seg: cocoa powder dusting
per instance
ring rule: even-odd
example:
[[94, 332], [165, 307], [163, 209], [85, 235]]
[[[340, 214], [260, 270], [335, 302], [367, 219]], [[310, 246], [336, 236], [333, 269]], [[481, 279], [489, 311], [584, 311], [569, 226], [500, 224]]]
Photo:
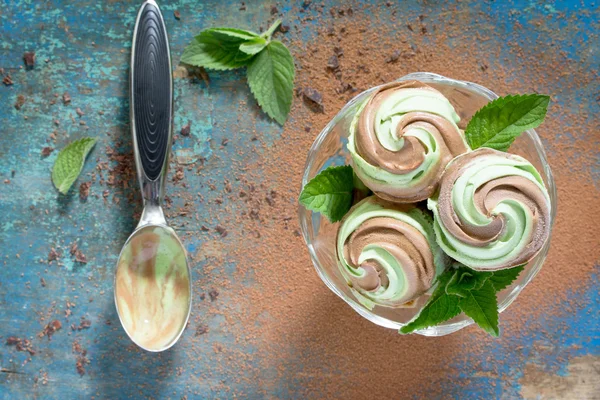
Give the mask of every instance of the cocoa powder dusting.
[[[452, 23], [440, 28], [425, 18], [392, 17], [386, 5], [352, 7], [352, 12], [322, 9], [322, 18], [328, 21], [311, 42], [298, 40], [289, 44], [297, 64], [296, 93], [290, 117], [281, 136], [267, 146], [259, 136], [244, 146], [245, 165], [232, 165], [239, 172], [231, 198], [236, 210], [219, 216], [221, 239], [206, 241], [192, 257], [195, 262], [208, 260], [204, 273], [233, 262], [236, 267], [232, 275], [219, 277], [220, 291], [228, 302], [202, 303], [210, 315], [221, 315], [237, 332], [236, 347], [214, 347], [215, 353], [224, 353], [222, 369], [251, 371], [238, 379], [256, 378], [264, 396], [272, 392], [275, 382], [285, 382], [295, 375], [295, 388], [304, 388], [299, 397], [344, 398], [400, 398], [411, 397], [436, 398], [444, 396], [443, 383], [460, 372], [452, 366], [468, 360], [474, 366], [494, 340], [502, 346], [511, 347], [511, 339], [541, 327], [530, 323], [543, 314], [561, 315], [565, 309], [584, 307], [575, 300], [589, 288], [600, 242], [595, 224], [600, 220], [599, 188], [591, 180], [597, 158], [595, 152], [600, 146], [600, 126], [586, 103], [564, 109], [554, 102], [545, 123], [537, 130], [545, 145], [558, 187], [559, 205], [550, 254], [540, 274], [501, 317], [502, 338], [493, 339], [474, 326], [451, 335], [433, 339], [416, 335], [404, 336], [363, 319], [325, 286], [314, 270], [305, 244], [298, 234], [297, 203], [306, 156], [316, 135], [356, 93], [416, 71], [436, 72], [449, 77], [477, 82], [500, 94], [536, 92], [546, 93], [576, 105], [581, 99], [571, 98], [576, 88], [598, 79], [596, 70], [565, 61], [565, 53], [544, 43], [510, 46], [510, 56], [519, 60], [519, 65], [498, 62], [506, 57], [482, 32], [494, 33], [491, 19], [466, 36], [472, 16], [451, 11]], [[303, 100], [303, 88], [318, 88], [322, 104], [317, 113]], [[208, 290], [215, 282], [195, 282], [196, 293]], [[557, 32], [545, 31], [549, 42], [559, 41]], [[238, 346], [256, 347], [257, 351], [246, 354]], [[276, 370], [276, 376], [264, 377], [264, 369]], [[201, 170], [198, 174], [209, 179], [211, 171]], [[395, 23], [377, 23], [380, 18], [392, 19]], [[192, 338], [201, 342], [211, 332]], [[193, 342], [193, 351], [204, 357]], [[253, 285], [244, 284], [250, 275]], [[276, 191], [278, 201], [268, 194]], [[514, 30], [523, 29], [515, 22]]]

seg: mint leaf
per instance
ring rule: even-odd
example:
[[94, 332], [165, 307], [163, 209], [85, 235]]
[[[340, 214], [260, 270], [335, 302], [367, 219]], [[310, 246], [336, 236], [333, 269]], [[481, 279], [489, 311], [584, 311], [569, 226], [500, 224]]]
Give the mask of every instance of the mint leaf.
[[247, 70], [247, 76], [249, 85], [251, 90], [262, 109], [272, 118], [283, 125], [287, 119], [291, 106], [293, 94], [293, 85], [295, 74], [294, 61], [289, 51], [285, 45], [280, 42], [275, 40], [270, 42], [263, 51], [253, 58]]
[[218, 40], [222, 43], [229, 43], [238, 45], [249, 40], [260, 37], [259, 35], [253, 32], [239, 29], [231, 28], [212, 28], [202, 31], [209, 33]]
[[243, 43], [239, 46], [239, 50], [244, 53], [248, 55], [254, 55], [258, 53], [264, 49], [268, 44], [267, 40], [261, 37], [257, 37], [247, 41]]
[[461, 297], [467, 297], [470, 291], [480, 289], [487, 280], [493, 275], [492, 272], [475, 271], [465, 266], [461, 265], [455, 271], [452, 277], [446, 287], [446, 293], [449, 295], [455, 295]]
[[473, 150], [482, 147], [487, 147], [502, 151], [506, 151], [517, 137], [526, 130], [538, 127], [544, 120], [550, 99], [548, 95], [527, 94], [525, 95], [510, 95], [496, 99], [477, 111], [470, 121], [465, 131], [465, 135], [469, 145]]
[[321, 172], [305, 185], [299, 197], [299, 202], [306, 208], [313, 211], [320, 212], [332, 222], [336, 222], [342, 219], [352, 206], [353, 192], [353, 171], [351, 166], [339, 166], [337, 167], [330, 167]]
[[181, 58], [181, 62], [195, 66], [219, 70], [228, 70], [247, 66], [247, 78], [251, 91], [264, 112], [279, 123], [284, 124], [290, 111], [293, 95], [293, 86], [295, 74], [294, 61], [287, 47], [279, 41], [272, 40], [272, 36], [282, 22], [278, 19], [263, 33], [259, 35], [253, 32], [234, 28], [212, 28], [201, 31], [185, 49]]
[[492, 284], [494, 288], [497, 292], [502, 290], [509, 286], [518, 276], [524, 269], [525, 264], [517, 267], [495, 271], [493, 273], [489, 280]]
[[400, 333], [407, 334], [417, 330], [433, 326], [457, 316], [460, 312], [459, 303], [459, 297], [446, 294], [446, 287], [450, 280], [454, 275], [454, 270], [450, 269], [443, 272], [438, 278], [438, 283], [436, 288], [430, 298], [428, 302], [416, 317], [410, 322], [400, 329]]
[[420, 312], [417, 318], [401, 328], [399, 333], [407, 334], [417, 330], [433, 326], [457, 316], [460, 312], [459, 303], [459, 297], [443, 293], [439, 296], [431, 299]]
[[84, 138], [73, 142], [60, 151], [54, 164], [52, 172], [52, 181], [54, 185], [62, 194], [66, 194], [75, 181], [78, 177], [83, 167], [86, 157], [96, 143], [96, 139], [92, 138]]
[[499, 316], [495, 289], [490, 281], [486, 281], [479, 290], [472, 290], [468, 292], [466, 297], [460, 298], [458, 305], [463, 312], [482, 328], [491, 335], [496, 337], [499, 335], [498, 320]]
[[185, 49], [180, 61], [195, 66], [218, 70], [228, 70], [243, 67], [249, 62], [250, 56], [240, 50], [239, 46], [247, 40], [236, 38], [222, 32], [216, 34], [217, 38], [210, 29], [202, 32], [194, 38], [190, 44]]

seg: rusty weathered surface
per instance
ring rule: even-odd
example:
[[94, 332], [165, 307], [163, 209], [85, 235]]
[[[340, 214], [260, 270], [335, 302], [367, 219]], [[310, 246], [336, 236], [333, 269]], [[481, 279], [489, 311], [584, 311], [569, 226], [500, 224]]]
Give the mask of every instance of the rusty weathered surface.
[[[237, 343], [220, 315], [212, 315], [205, 325], [189, 327], [176, 347], [162, 354], [143, 353], [132, 345], [120, 327], [112, 296], [113, 270], [119, 250], [136, 223], [141, 206], [130, 171], [118, 169], [114, 173], [134, 186], [125, 189], [107, 182], [118, 161], [105, 148], [112, 147], [118, 156], [129, 154], [127, 80], [131, 34], [138, 2], [42, 1], [13, 0], [0, 7], [0, 65], [15, 83], [0, 86], [0, 341], [0, 398], [50, 398], [217, 397], [228, 398], [234, 393], [258, 399], [265, 391], [274, 397], [293, 397], [302, 384], [292, 376], [285, 382], [271, 382], [267, 389], [236, 378], [246, 372], [219, 367], [218, 346], [239, 347], [240, 352], [251, 354], [257, 349]], [[491, 360], [476, 364], [479, 369], [494, 361], [511, 382], [499, 386], [498, 376], [475, 370], [472, 364], [460, 365], [457, 379], [448, 381], [448, 393], [458, 398], [533, 397], [537, 394], [570, 398], [599, 395], [598, 360], [600, 349], [597, 282], [586, 295], [591, 306], [582, 308], [559, 322], [573, 327], [569, 332], [552, 331], [550, 348], [530, 347], [535, 331], [517, 343], [531, 359], [525, 364], [502, 351], [501, 345], [490, 349]], [[235, 146], [250, 148], [250, 141], [234, 140], [246, 133], [237, 131], [241, 114], [249, 132], [260, 131], [267, 146], [281, 135], [282, 128], [268, 121], [255, 107], [241, 72], [211, 73], [210, 89], [202, 79], [181, 79], [189, 72], [179, 67], [175, 72], [175, 126], [177, 131], [191, 121], [189, 133], [175, 141], [170, 183], [180, 165], [196, 168], [219, 151], [221, 161], [212, 164], [216, 183], [233, 173], [225, 160], [240, 158]], [[170, 36], [174, 67], [189, 39], [203, 27], [214, 26], [265, 27], [274, 3], [249, 1], [245, 11], [235, 2], [180, 0], [161, 4]], [[215, 232], [205, 232], [201, 226], [215, 227], [215, 202], [196, 202], [192, 212], [198, 218], [187, 218], [176, 211], [186, 202], [180, 195], [194, 192], [212, 199], [208, 182], [188, 178], [186, 185], [169, 183], [173, 207], [168, 211], [172, 225], [181, 232], [191, 255], [204, 242], [206, 257], [195, 260], [194, 280], [203, 280], [206, 258], [221, 251]], [[50, 171], [58, 150], [44, 157], [45, 147], [60, 149], [71, 140], [88, 135], [99, 138], [77, 184], [90, 181], [97, 166], [105, 162], [104, 183], [97, 172], [87, 200], [81, 201], [76, 187], [66, 196], [58, 196], [50, 181]], [[514, 33], [501, 23], [510, 15], [519, 20], [545, 19], [558, 12], [575, 15], [581, 30], [594, 29], [598, 13], [586, 11], [586, 4], [542, 4], [517, 0], [507, 5], [494, 2], [489, 6], [492, 19], [498, 22], [499, 35], [487, 38], [502, 47], [522, 33], [543, 40], [543, 34], [532, 29]], [[294, 39], [314, 39], [313, 29], [326, 21], [316, 18], [287, 33]], [[597, 45], [588, 48], [584, 40], [561, 43], [569, 57], [577, 61], [584, 51], [598, 52]], [[477, 29], [478, 14], [469, 3], [459, 3], [455, 12]], [[193, 314], [203, 315], [206, 300], [231, 301], [227, 296], [207, 293], [204, 301], [196, 293]], [[278, 5], [288, 24], [296, 22], [302, 8], [300, 0], [297, 7]], [[442, 26], [450, 12], [441, 8], [427, 8], [428, 18]], [[403, 5], [399, 12], [413, 16], [425, 12], [426, 4], [412, 3]], [[23, 53], [35, 51], [35, 68], [25, 69]], [[78, 254], [69, 254], [73, 242], [87, 259], [87, 263], [77, 262]], [[549, 315], [537, 322], [548, 327], [560, 323]], [[19, 352], [12, 336], [31, 341]], [[478, 378], [469, 386], [459, 384], [462, 377]], [[202, 335], [205, 340], [192, 346], [193, 335]], [[52, 248], [57, 250], [56, 260], [47, 263]], [[267, 381], [272, 372], [266, 369], [263, 375]], [[585, 95], [600, 89], [597, 83]], [[236, 265], [228, 265], [221, 272], [226, 273]], [[327, 0], [325, 8], [337, 3]], [[62, 323], [57, 331], [55, 320]]]

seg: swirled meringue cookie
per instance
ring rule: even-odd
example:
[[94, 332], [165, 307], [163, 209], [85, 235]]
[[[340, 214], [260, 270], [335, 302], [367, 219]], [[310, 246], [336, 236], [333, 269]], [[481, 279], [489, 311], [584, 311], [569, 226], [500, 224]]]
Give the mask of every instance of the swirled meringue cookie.
[[522, 157], [486, 148], [481, 148], [457, 158], [450, 163], [442, 176], [438, 199], [429, 199], [428, 208], [434, 212], [434, 226], [438, 243], [447, 254], [458, 261], [476, 270], [499, 270], [524, 264], [531, 260], [540, 250], [550, 235], [550, 215], [551, 207], [549, 195], [540, 175], [533, 165]]
[[447, 98], [434, 88], [417, 81], [393, 82], [381, 87], [361, 107], [351, 125], [348, 148], [352, 156], [354, 169], [358, 177], [379, 197], [393, 202], [406, 203], [421, 201], [431, 196], [437, 188], [440, 176], [447, 164], [456, 156], [469, 150], [462, 131], [457, 127], [460, 118]]
[[354, 206], [343, 219], [337, 234], [337, 249], [338, 265], [343, 276], [359, 301], [369, 309], [376, 305], [387, 307], [404, 307], [430, 289], [436, 278], [444, 269], [445, 257], [435, 242], [431, 217], [420, 209], [410, 206], [403, 206], [391, 203], [374, 196], [370, 196]]

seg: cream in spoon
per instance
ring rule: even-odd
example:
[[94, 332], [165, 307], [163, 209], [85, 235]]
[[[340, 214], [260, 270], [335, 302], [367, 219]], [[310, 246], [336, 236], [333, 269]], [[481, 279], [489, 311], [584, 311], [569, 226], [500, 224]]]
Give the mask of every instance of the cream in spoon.
[[191, 298], [190, 293], [190, 278], [186, 261], [185, 252], [178, 239], [170, 228], [161, 226], [146, 226], [135, 232], [125, 245], [119, 258], [115, 280], [115, 299], [122, 325], [132, 340], [143, 348], [152, 351], [159, 351], [168, 347], [177, 340], [184, 328], [188, 318]]

